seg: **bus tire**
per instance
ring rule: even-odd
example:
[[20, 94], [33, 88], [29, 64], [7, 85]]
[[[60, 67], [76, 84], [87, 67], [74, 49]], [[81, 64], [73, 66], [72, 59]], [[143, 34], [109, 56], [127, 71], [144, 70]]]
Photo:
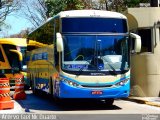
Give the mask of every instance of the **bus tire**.
[[50, 84], [49, 82], [50, 86], [49, 88], [50, 90], [50, 94], [53, 98], [53, 82], [51, 77], [50, 79]]
[[32, 79], [30, 75], [29, 80], [29, 84], [32, 90]]
[[106, 106], [110, 107], [111, 106], [113, 105], [114, 101], [114, 99], [112, 98], [107, 98], [109, 99], [105, 99], [105, 102]]
[[29, 85], [25, 85], [24, 88], [25, 90], [29, 90], [30, 88], [30, 86]]
[[56, 97], [53, 98], [55, 103], [58, 105], [62, 106], [66, 105], [65, 99], [60, 98]]
[[32, 89], [34, 95], [35, 93], [36, 95], [37, 91], [35, 87], [35, 76], [34, 78], [32, 77], [33, 78], [32, 81]]
[[54, 96], [53, 99], [55, 103], [59, 104], [60, 100], [58, 97]]

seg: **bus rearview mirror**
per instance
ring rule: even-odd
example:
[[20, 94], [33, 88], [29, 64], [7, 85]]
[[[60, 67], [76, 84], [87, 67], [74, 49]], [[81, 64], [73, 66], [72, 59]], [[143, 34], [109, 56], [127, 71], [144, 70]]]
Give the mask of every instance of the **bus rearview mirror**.
[[141, 37], [139, 35], [132, 33], [130, 33], [131, 39], [132, 37], [134, 39], [134, 43], [132, 40], [132, 42], [134, 45], [134, 52], [138, 53], [139, 52], [141, 51]]
[[12, 52], [18, 55], [19, 59], [19, 61], [22, 61], [23, 60], [23, 56], [21, 52], [20, 51], [11, 49], [10, 52]]
[[56, 42], [57, 50], [58, 52], [62, 52], [63, 50], [63, 44], [62, 35], [60, 33], [56, 33], [56, 39], [57, 37]]

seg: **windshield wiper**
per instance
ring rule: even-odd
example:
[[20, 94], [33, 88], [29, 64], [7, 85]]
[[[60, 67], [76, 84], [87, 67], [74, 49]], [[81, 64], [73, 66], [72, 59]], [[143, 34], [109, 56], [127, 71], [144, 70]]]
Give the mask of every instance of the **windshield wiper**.
[[84, 66], [79, 69], [77, 74], [75, 75], [79, 76], [82, 72], [86, 66], [87, 63], [91, 64], [90, 63], [90, 61], [88, 60], [90, 57], [91, 56], [87, 57], [86, 61], [84, 65]]
[[[88, 62], [89, 64], [88, 65], [88, 69], [92, 70], [94, 68], [95, 69], [96, 68], [97, 70], [97, 64], [94, 64], [96, 62], [97, 63], [97, 60], [95, 60], [95, 56], [93, 55], [88, 57], [87, 57], [86, 61], [85, 59], [86, 62], [84, 66], [79, 69], [77, 75], [76, 73], [77, 76], [80, 75], [86, 66], [85, 66]], [[91, 58], [91, 60], [88, 59]]]

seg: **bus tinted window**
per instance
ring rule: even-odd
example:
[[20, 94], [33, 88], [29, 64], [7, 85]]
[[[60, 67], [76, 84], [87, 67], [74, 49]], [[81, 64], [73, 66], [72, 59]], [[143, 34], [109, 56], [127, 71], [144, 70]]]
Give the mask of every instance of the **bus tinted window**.
[[127, 31], [127, 24], [125, 19], [111, 18], [63, 18], [62, 21], [62, 31], [63, 33], [68, 32], [105, 32], [122, 33], [126, 33]]
[[0, 61], [3, 62], [4, 62], [4, 58], [1, 50], [0, 48]]
[[12, 59], [16, 56], [12, 55], [14, 54], [10, 52], [11, 48], [12, 50], [16, 50], [16, 46], [14, 45], [5, 44], [1, 45], [3, 46], [5, 53], [8, 59], [10, 66], [12, 62]]

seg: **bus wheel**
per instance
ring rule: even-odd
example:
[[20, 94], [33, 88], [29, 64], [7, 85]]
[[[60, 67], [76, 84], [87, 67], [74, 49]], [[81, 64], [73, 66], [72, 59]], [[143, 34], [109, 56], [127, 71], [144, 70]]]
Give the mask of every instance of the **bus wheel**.
[[105, 102], [106, 106], [110, 107], [111, 106], [113, 105], [114, 101], [114, 99], [112, 98], [107, 98], [109, 99], [105, 99]]
[[24, 88], [25, 90], [29, 90], [30, 88], [30, 86], [29, 85], [25, 85]]
[[49, 82], [50, 86], [49, 87], [51, 96], [53, 96], [53, 82], [51, 77]]
[[66, 103], [66, 99], [55, 97], [53, 98], [55, 103], [60, 106], [62, 106], [66, 105], [67, 101]]
[[35, 78], [34, 76], [32, 83], [32, 88], [33, 94], [37, 94], [37, 91], [35, 87], [36, 87], [35, 84]]
[[54, 96], [53, 99], [55, 102], [56, 103], [58, 103], [59, 102], [59, 98]]

